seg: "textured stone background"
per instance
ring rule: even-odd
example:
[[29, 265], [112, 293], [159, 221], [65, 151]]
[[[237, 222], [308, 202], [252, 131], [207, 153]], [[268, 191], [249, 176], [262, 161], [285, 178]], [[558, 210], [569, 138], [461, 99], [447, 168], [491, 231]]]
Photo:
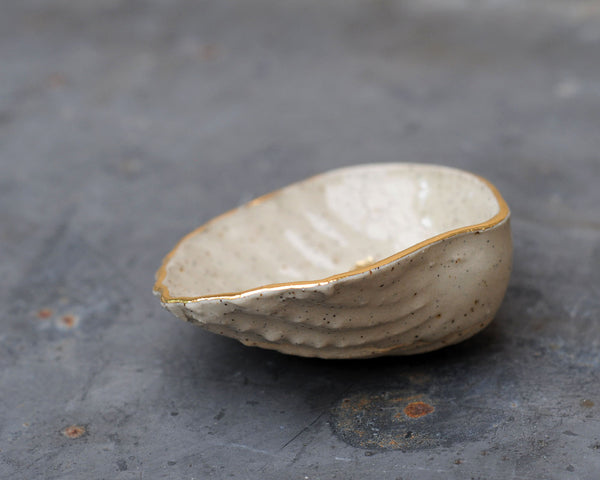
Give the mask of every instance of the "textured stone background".
[[[15, 479], [455, 479], [590, 479], [600, 470], [600, 2], [591, 0], [4, 0], [0, 22], [0, 477]], [[391, 161], [432, 162], [469, 169], [495, 182], [513, 209], [515, 269], [505, 302], [492, 326], [472, 340], [436, 353], [410, 358], [339, 362], [301, 359], [245, 347], [173, 319], [151, 294], [154, 270], [179, 237], [208, 219], [251, 198], [316, 173], [348, 164]], [[418, 419], [406, 415], [403, 409], [420, 400], [436, 409]]]

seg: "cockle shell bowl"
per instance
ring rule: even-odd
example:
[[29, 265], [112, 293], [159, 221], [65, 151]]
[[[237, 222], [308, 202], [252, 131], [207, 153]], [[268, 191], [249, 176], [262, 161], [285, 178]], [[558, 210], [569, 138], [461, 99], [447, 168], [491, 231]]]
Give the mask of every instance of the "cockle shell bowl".
[[434, 350], [467, 339], [488, 325], [500, 306], [508, 284], [512, 261], [512, 246], [508, 206], [495, 187], [486, 180], [468, 172], [435, 165], [390, 163], [355, 166], [330, 171], [265, 195], [212, 220], [184, 237], [164, 260], [157, 274], [154, 290], [170, 313], [213, 332], [236, 339], [245, 344], [301, 356], [342, 359], [415, 354]]

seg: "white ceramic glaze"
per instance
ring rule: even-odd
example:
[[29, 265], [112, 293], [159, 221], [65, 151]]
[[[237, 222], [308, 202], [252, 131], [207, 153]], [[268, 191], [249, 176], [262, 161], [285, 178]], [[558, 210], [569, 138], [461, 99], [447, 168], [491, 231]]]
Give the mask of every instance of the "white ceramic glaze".
[[429, 351], [466, 339], [485, 327], [493, 318], [503, 298], [511, 271], [512, 249], [508, 206], [491, 183], [473, 174], [441, 166], [390, 163], [356, 166], [330, 171], [255, 200], [212, 220], [183, 238], [163, 262], [154, 288], [166, 308], [177, 316], [214, 332], [238, 339], [244, 344], [277, 350], [284, 353], [325, 358], [353, 358], [411, 354]]

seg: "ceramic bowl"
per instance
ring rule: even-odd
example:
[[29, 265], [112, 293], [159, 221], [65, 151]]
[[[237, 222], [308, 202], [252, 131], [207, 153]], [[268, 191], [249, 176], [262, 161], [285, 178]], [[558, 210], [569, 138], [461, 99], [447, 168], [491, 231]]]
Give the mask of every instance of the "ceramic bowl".
[[329, 358], [360, 358], [421, 353], [462, 341], [485, 327], [492, 320], [504, 296], [511, 270], [512, 248], [508, 206], [494, 186], [482, 178], [466, 172], [441, 166], [391, 163], [356, 166], [331, 171], [263, 196], [212, 220], [184, 237], [162, 262], [154, 289], [164, 306], [173, 314], [213, 332], [237, 339], [245, 344], [302, 356]]

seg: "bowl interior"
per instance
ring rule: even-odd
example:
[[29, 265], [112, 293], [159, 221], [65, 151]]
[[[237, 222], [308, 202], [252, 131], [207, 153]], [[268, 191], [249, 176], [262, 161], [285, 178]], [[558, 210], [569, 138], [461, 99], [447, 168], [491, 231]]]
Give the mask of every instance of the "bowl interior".
[[486, 222], [499, 213], [500, 205], [495, 193], [485, 181], [468, 173], [444, 167], [406, 164], [375, 164], [336, 170], [309, 179], [260, 198], [209, 222], [184, 238], [166, 260], [163, 282], [171, 298], [194, 297], [239, 292], [271, 284], [316, 280], [364, 267], [445, 232]]

